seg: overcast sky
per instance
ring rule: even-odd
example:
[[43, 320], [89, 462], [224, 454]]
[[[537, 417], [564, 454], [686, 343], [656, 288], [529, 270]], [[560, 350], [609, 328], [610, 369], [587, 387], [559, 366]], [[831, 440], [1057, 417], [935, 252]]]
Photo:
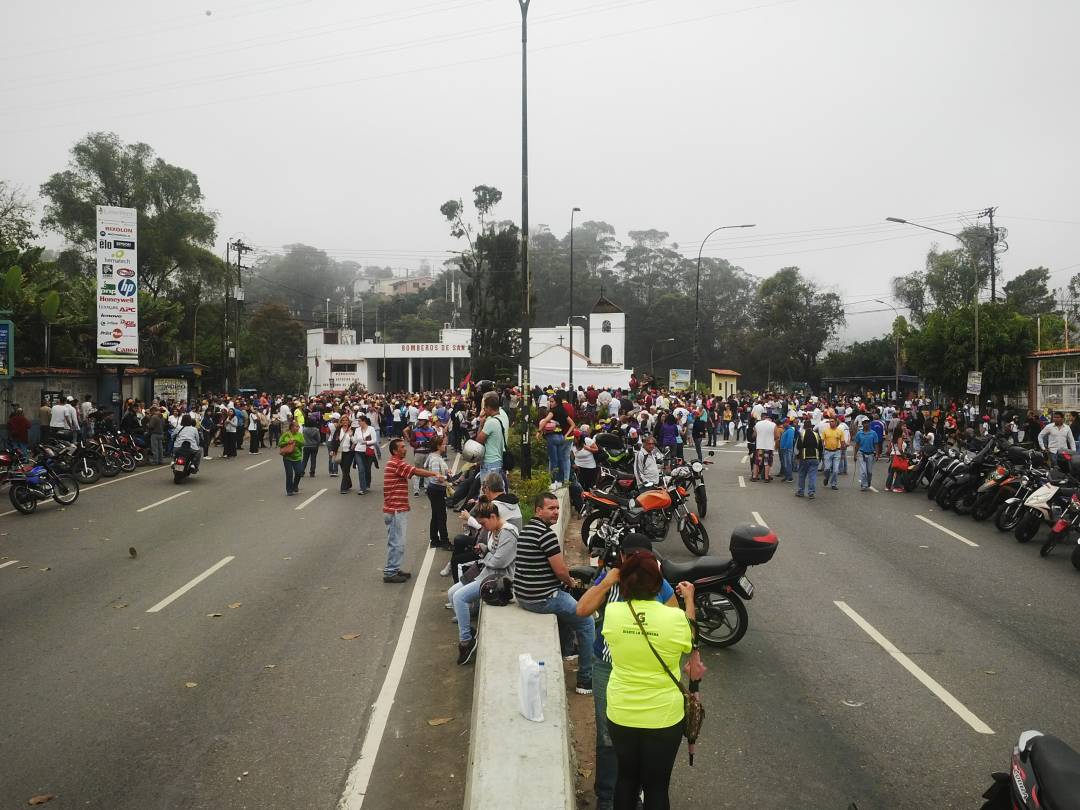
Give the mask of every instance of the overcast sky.
[[[582, 207], [581, 218], [609, 221], [624, 242], [629, 229], [661, 228], [693, 256], [704, 235], [719, 224], [756, 223], [756, 229], [717, 234], [704, 249], [762, 277], [789, 264], [842, 293], [849, 307], [847, 338], [860, 338], [886, 331], [891, 314], [867, 299], [888, 297], [890, 277], [921, 267], [935, 234], [882, 221], [890, 214], [957, 231], [986, 206], [999, 206], [996, 223], [1009, 228], [1004, 277], [1044, 264], [1058, 287], [1080, 268], [1080, 196], [1077, 166], [1080, 3], [1075, 0], [786, 0], [533, 0], [530, 12], [530, 221], [564, 235], [572, 206]], [[483, 182], [504, 190], [499, 217], [520, 219], [520, 15], [515, 0], [105, 0], [97, 2], [4, 0], [0, 28], [8, 32], [0, 59], [0, 176], [32, 191], [66, 163], [71, 144], [91, 130], [114, 130], [125, 142], [146, 141], [166, 160], [197, 172], [210, 209], [219, 212], [220, 247], [234, 233], [271, 252], [292, 241], [315, 245], [342, 259], [402, 267], [440, 261], [455, 245], [437, 208]]]

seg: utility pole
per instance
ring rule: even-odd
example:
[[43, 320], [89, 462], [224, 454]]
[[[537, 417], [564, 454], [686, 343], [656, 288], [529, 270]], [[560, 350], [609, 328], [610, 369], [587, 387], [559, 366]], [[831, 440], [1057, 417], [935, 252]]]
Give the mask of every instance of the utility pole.
[[232, 247], [236, 254], [237, 285], [234, 298], [236, 302], [234, 359], [234, 377], [236, 388], [240, 388], [239, 371], [240, 360], [239, 355], [239, 347], [241, 331], [241, 312], [244, 299], [244, 294], [242, 286], [242, 269], [243, 271], [242, 258], [244, 253], [253, 252], [253, 248], [245, 244], [239, 237], [232, 243]]
[[520, 401], [521, 441], [521, 474], [523, 479], [531, 479], [531, 458], [529, 412], [531, 397], [530, 365], [531, 361], [530, 338], [530, 278], [528, 266], [528, 247], [529, 237], [528, 214], [528, 157], [527, 96], [527, 13], [531, 0], [518, 0], [522, 22], [522, 191], [521, 255], [523, 291], [523, 321], [521, 331], [521, 376], [522, 388]]
[[[229, 350], [230, 340], [229, 321], [230, 297], [231, 284], [226, 280], [224, 303], [224, 316], [221, 369], [223, 374], [224, 390], [227, 396], [230, 389], [229, 362]], [[231, 267], [231, 242], [226, 243], [226, 268]]]
[[994, 215], [996, 211], [996, 207], [990, 207], [984, 212], [989, 218], [990, 244], [990, 255], [989, 259], [990, 263], [991, 302], [996, 301], [996, 252], [997, 236], [994, 224]]

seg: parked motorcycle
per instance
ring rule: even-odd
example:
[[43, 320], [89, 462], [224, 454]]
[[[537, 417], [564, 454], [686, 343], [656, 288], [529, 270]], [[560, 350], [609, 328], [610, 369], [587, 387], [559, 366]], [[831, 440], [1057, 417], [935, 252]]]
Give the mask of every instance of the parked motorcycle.
[[1018, 542], [1025, 543], [1034, 538], [1042, 524], [1056, 522], [1057, 517], [1054, 513], [1054, 506], [1065, 508], [1075, 491], [1075, 477], [1071, 478], [1062, 471], [1062, 466], [1080, 473], [1080, 457], [1075, 460], [1065, 454], [1059, 454], [1059, 468], [1051, 469], [1044, 483], [1024, 500], [1024, 511], [1014, 531], [1014, 535]]
[[1067, 810], [1080, 806], [1080, 754], [1059, 738], [1033, 729], [1021, 734], [1012, 754], [1010, 771], [992, 773], [993, 783], [983, 794], [985, 802], [981, 810]]
[[48, 447], [43, 448], [43, 463], [19, 470], [10, 473], [9, 499], [15, 509], [23, 514], [32, 514], [36, 509], [38, 501], [51, 498], [61, 505], [69, 505], [75, 502], [79, 495], [79, 484], [75, 477], [69, 474], [58, 474], [54, 468], [55, 454]]
[[588, 526], [583, 524], [582, 536], [591, 553], [601, 551], [612, 535], [628, 531], [641, 532], [655, 541], [664, 540], [674, 520], [685, 546], [695, 555], [702, 556], [708, 552], [709, 536], [698, 516], [687, 508], [688, 491], [685, 486], [694, 476], [689, 466], [676, 467], [669, 476], [664, 476], [660, 487], [645, 490], [630, 499], [611, 493], [590, 492], [584, 494], [585, 501], [592, 504], [595, 509]]
[[[1040, 549], [1040, 556], [1047, 557], [1056, 546], [1070, 540], [1070, 534], [1080, 530], [1080, 494], [1074, 491], [1071, 495], [1068, 503], [1063, 510], [1054, 509], [1054, 514], [1056, 518], [1049, 536]], [[1072, 534], [1071, 541], [1073, 545], [1072, 562], [1080, 570], [1080, 535]]]

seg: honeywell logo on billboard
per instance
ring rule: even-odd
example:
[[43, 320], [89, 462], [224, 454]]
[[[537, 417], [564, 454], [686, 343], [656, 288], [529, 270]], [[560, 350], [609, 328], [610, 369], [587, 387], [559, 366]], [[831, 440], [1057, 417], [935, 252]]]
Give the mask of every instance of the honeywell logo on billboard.
[[129, 304], [133, 302], [133, 298], [129, 297], [98, 296], [98, 301], [101, 302], [114, 303]]

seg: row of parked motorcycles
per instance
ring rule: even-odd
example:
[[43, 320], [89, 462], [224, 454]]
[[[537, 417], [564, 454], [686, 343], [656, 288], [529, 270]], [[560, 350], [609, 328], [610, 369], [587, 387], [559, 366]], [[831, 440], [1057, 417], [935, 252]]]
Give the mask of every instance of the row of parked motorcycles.
[[13, 507], [22, 514], [32, 514], [40, 501], [51, 499], [62, 505], [70, 505], [78, 499], [80, 486], [92, 484], [103, 478], [111, 478], [122, 472], [129, 472], [149, 462], [147, 451], [131, 434], [121, 431], [103, 431], [83, 441], [73, 441], [70, 436], [54, 435], [43, 441], [31, 453], [12, 447], [0, 454], [0, 486], [7, 485], [9, 499]]
[[1006, 442], [997, 436], [974, 441], [965, 448], [930, 448], [908, 458], [909, 467], [901, 479], [904, 489], [910, 492], [924, 486], [927, 496], [943, 509], [969, 515], [976, 521], [993, 520], [999, 530], [1013, 533], [1018, 542], [1027, 543], [1036, 537], [1044, 524], [1051, 530], [1039, 550], [1042, 557], [1048, 556], [1058, 545], [1066, 544], [1072, 546], [1072, 564], [1080, 570], [1080, 457], [1064, 450], [1050, 457], [1045, 451]]

